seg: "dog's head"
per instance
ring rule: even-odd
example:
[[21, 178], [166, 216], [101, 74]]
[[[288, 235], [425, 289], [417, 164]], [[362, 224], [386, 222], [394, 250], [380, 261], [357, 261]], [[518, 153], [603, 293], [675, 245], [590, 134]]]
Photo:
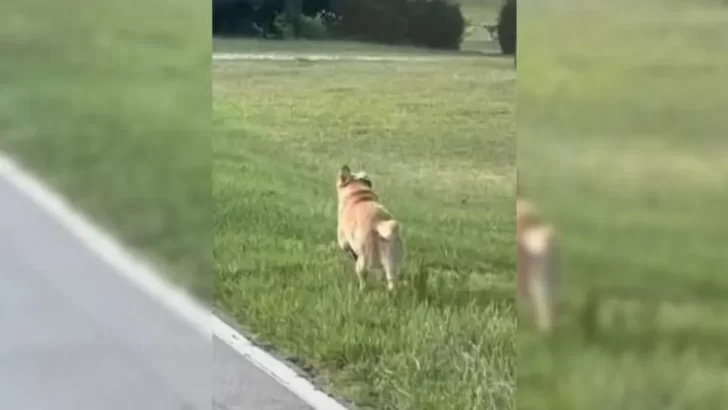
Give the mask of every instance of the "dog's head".
[[355, 184], [364, 186], [371, 189], [373, 185], [372, 182], [367, 173], [363, 170], [355, 173], [353, 173], [348, 165], [343, 165], [339, 171], [336, 178], [336, 185], [337, 191], [344, 188]]

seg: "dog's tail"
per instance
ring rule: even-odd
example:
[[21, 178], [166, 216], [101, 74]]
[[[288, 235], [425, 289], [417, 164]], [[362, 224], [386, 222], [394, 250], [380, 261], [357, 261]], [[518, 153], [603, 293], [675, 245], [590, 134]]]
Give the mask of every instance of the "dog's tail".
[[385, 240], [390, 240], [395, 237], [399, 235], [399, 225], [397, 221], [393, 219], [387, 220], [378, 222], [375, 227], [376, 231], [381, 238]]
[[361, 251], [366, 265], [365, 266], [369, 267], [379, 261], [382, 255], [382, 241], [388, 242], [396, 240], [399, 234], [399, 225], [397, 221], [391, 219], [377, 222], [371, 230], [366, 233], [366, 236], [363, 242]]

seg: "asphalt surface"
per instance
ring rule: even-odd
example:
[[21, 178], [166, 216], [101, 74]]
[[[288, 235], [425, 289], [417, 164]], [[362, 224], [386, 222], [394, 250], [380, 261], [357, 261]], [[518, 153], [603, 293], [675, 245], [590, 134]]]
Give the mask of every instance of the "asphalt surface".
[[174, 314], [115, 272], [29, 199], [0, 176], [0, 409], [53, 410], [311, 410], [301, 400], [217, 339], [201, 335]]

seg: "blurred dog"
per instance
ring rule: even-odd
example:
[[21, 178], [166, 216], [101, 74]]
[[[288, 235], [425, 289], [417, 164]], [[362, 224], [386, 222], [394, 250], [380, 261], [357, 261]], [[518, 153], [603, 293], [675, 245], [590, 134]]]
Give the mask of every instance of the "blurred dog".
[[517, 293], [518, 299], [521, 303], [530, 302], [535, 312], [537, 328], [546, 332], [552, 328], [555, 316], [555, 308], [556, 290], [558, 279], [558, 260], [557, 237], [555, 229], [550, 225], [545, 223], [541, 215], [533, 204], [521, 198], [517, 198]]
[[404, 255], [404, 247], [400, 233], [400, 225], [386, 209], [380, 204], [378, 196], [374, 192], [371, 180], [364, 171], [353, 174], [349, 166], [343, 165], [336, 177], [336, 187], [338, 199], [338, 218], [337, 235], [339, 248], [353, 257], [356, 261], [355, 269], [359, 282], [359, 288], [362, 292], [366, 286], [366, 275], [369, 270], [380, 268], [384, 271], [388, 290], [394, 290], [397, 277]]

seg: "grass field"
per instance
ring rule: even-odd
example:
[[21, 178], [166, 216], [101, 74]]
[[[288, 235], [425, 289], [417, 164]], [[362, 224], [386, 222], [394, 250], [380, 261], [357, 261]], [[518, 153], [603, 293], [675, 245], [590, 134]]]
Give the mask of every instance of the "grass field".
[[[257, 335], [317, 374], [320, 381], [361, 404], [381, 409], [490, 408], [512, 408], [515, 388], [514, 323], [511, 279], [514, 268], [512, 207], [515, 154], [513, 111], [514, 74], [505, 60], [463, 60], [413, 65], [361, 64], [228, 64], [215, 67], [215, 251], [218, 262], [217, 304], [255, 330]], [[73, 0], [62, 5], [44, 1], [4, 2], [0, 7], [3, 91], [0, 101], [0, 147], [15, 156], [128, 244], [169, 266], [169, 271], [204, 297], [212, 281], [208, 276], [211, 230], [209, 111], [209, 7], [183, 2], [175, 5], [133, 1], [111, 5], [83, 0]], [[333, 173], [344, 160], [368, 168], [387, 203], [403, 220], [410, 259], [407, 275], [429, 276], [427, 293], [407, 291], [392, 300], [375, 290], [362, 297], [353, 292], [351, 267], [333, 250]], [[483, 87], [484, 93], [471, 93], [472, 87]]]
[[707, 4], [689, 7], [645, 2], [638, 7], [590, 1], [573, 8], [548, 9], [548, 2], [537, 9], [519, 9], [520, 53], [518, 104], [518, 162], [524, 185], [563, 231], [566, 285], [565, 310], [558, 338], [548, 344], [526, 331], [518, 333], [518, 404], [520, 409], [723, 409], [728, 398], [728, 314], [726, 265], [728, 261], [728, 220], [726, 216], [728, 169], [726, 144], [728, 100], [728, 9]]
[[[332, 391], [358, 403], [364, 409], [501, 409], [514, 407], [515, 379], [515, 319], [513, 302], [515, 142], [514, 123], [515, 73], [507, 60], [481, 58], [408, 64], [345, 62], [334, 63], [272, 62], [214, 63], [213, 71], [214, 162], [216, 299], [220, 308], [250, 328], [256, 337], [311, 372]], [[352, 263], [337, 251], [335, 243], [336, 206], [334, 184], [335, 173], [343, 163], [368, 170], [384, 202], [403, 223], [408, 253], [405, 275], [411, 283], [427, 278], [427, 292], [418, 292], [411, 286], [395, 297], [388, 296], [381, 283], [363, 295], [358, 294]]]
[[309, 40], [277, 41], [259, 39], [239, 38], [213, 38], [213, 52], [232, 53], [265, 53], [271, 55], [281, 54], [292, 55], [333, 55], [350, 56], [355, 55], [378, 56], [424, 56], [453, 58], [458, 57], [471, 57], [475, 54], [487, 54], [495, 57], [501, 53], [496, 42], [487, 42], [483, 39], [463, 42], [463, 47], [459, 51], [436, 50], [406, 46], [399, 46], [346, 41], [326, 40], [319, 41]]
[[[214, 165], [216, 288], [218, 306], [254, 330], [257, 337], [315, 374], [330, 389], [367, 407], [381, 409], [514, 408], [518, 373], [518, 407], [524, 409], [723, 409], [728, 395], [726, 242], [728, 238], [726, 149], [728, 94], [728, 11], [707, 0], [686, 6], [658, 6], [654, 1], [617, 9], [614, 2], [582, 2], [579, 10], [550, 12], [547, 4], [519, 11], [522, 62], [518, 95], [518, 159], [526, 187], [563, 231], [567, 289], [559, 337], [548, 343], [523, 329], [516, 337], [513, 302], [513, 187], [515, 171], [515, 78], [508, 60], [462, 58], [447, 62], [407, 64], [369, 63], [228, 63], [214, 65]], [[209, 111], [209, 6], [200, 2], [164, 3], [31, 0], [0, 2], [0, 77], [0, 148], [18, 157], [128, 243], [172, 265], [189, 285], [207, 291], [211, 230]], [[344, 161], [367, 168], [387, 205], [404, 222], [409, 279], [429, 277], [426, 296], [409, 290], [392, 299], [378, 289], [357, 295], [351, 264], [335, 251], [333, 173]], [[488, 21], [492, 9], [474, 0], [463, 3], [473, 21]], [[588, 300], [596, 301], [589, 316], [583, 312]]]
[[211, 292], [211, 224], [210, 163], [210, 51], [208, 22], [199, 16], [209, 16], [209, 7], [187, 0], [172, 6], [158, 2], [134, 1], [114, 5], [88, 0], [72, 0], [61, 3], [41, 0], [10, 1], [0, 3], [0, 77], [3, 83], [0, 98], [0, 149], [14, 155], [96, 220], [119, 235], [125, 242], [168, 265], [176, 277], [203, 297]]

